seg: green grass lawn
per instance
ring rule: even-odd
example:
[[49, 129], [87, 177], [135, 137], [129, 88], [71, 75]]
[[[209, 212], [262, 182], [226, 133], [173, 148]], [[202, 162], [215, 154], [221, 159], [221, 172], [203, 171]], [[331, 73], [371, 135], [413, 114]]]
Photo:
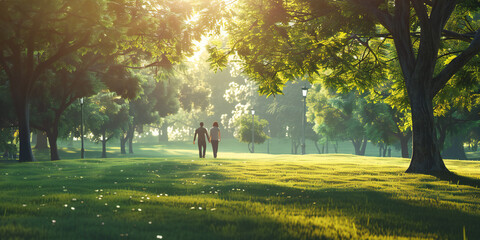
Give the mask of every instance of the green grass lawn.
[[118, 156], [114, 149], [110, 154], [112, 158], [67, 159], [77, 156], [76, 149], [64, 148], [61, 153], [66, 160], [51, 162], [44, 159], [41, 152], [36, 153], [41, 161], [30, 163], [0, 163], [0, 239], [468, 239], [480, 239], [480, 189], [476, 186], [480, 177], [480, 161], [446, 161], [447, 168], [469, 180], [467, 186], [461, 182], [450, 182], [431, 176], [404, 173], [409, 163], [409, 159], [393, 158], [361, 157], [344, 154], [318, 155], [250, 154], [224, 144], [218, 159], [198, 160], [196, 147], [191, 144], [173, 143], [166, 145], [138, 145], [135, 155]]
[[[190, 150], [197, 151], [197, 146], [192, 144], [192, 142], [169, 142], [160, 144], [134, 144], [134, 156], [139, 157], [158, 157], [161, 155], [166, 155], [170, 156], [177, 148], [179, 155], [183, 155], [183, 150]], [[274, 138], [262, 144], [255, 144], [255, 153], [286, 154], [291, 154], [291, 140], [286, 138]], [[80, 157], [80, 141], [72, 142], [59, 142], [60, 148], [59, 154], [62, 159], [71, 159]], [[220, 152], [226, 152], [249, 153], [248, 148], [246, 143], [239, 142], [235, 139], [229, 138], [224, 138], [220, 144]], [[120, 155], [119, 140], [113, 139], [107, 143], [107, 157], [132, 157], [132, 155]], [[85, 151], [86, 158], [97, 158], [101, 156], [101, 145], [87, 141], [86, 140]], [[354, 154], [354, 149], [352, 143], [348, 142], [340, 142], [338, 146], [338, 153], [349, 154]], [[378, 147], [368, 142], [366, 150], [366, 156], [379, 156], [379, 152]], [[306, 144], [306, 154], [317, 154], [318, 152], [313, 142], [307, 139]], [[49, 159], [49, 150], [44, 150], [36, 153], [38, 160], [45, 160]], [[392, 151], [392, 157], [401, 157], [401, 152], [393, 147], [391, 147]], [[335, 153], [333, 144], [329, 142], [328, 149], [328, 153]], [[207, 152], [211, 155], [211, 145], [207, 144]], [[302, 148], [298, 147], [297, 151], [300, 152]], [[156, 139], [147, 139], [151, 141]]]

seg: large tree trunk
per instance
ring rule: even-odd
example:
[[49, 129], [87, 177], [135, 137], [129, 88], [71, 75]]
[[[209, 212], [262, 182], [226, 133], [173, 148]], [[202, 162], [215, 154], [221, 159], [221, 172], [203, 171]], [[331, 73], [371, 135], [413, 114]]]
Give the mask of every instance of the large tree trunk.
[[364, 156], [366, 151], [367, 143], [368, 145], [368, 140], [366, 136], [365, 136], [363, 140], [363, 141], [360, 151], [360, 155]]
[[159, 134], [159, 141], [160, 143], [164, 142], [168, 142], [169, 141], [168, 136], [168, 123], [167, 125], [166, 121], [165, 119], [160, 129]]
[[[59, 160], [60, 160], [60, 158], [58, 152], [57, 140], [58, 138], [58, 131], [60, 118], [60, 114], [58, 112], [55, 114], [55, 118], [54, 120], [49, 127], [50, 130], [46, 132], [50, 146], [50, 153], [51, 159], [52, 161]], [[72, 141], [73, 143], [73, 138]]]
[[410, 138], [411, 138], [410, 134], [407, 134], [407, 136], [404, 136], [400, 137], [400, 141], [401, 149], [402, 158], [410, 158], [408, 143]]
[[[16, 97], [13, 97], [16, 113], [18, 119], [19, 129], [19, 140], [20, 144], [19, 149], [19, 162], [29, 162], [36, 161], [33, 155], [31, 147], [30, 138], [30, 134], [29, 111], [29, 105], [27, 102], [27, 96], [20, 96], [16, 95]], [[13, 93], [12, 96], [15, 96]]]
[[[410, 165], [406, 172], [411, 173], [425, 173], [430, 174], [436, 172], [448, 172], [443, 162], [438, 148], [434, 123], [432, 101], [437, 91], [441, 89], [443, 81], [446, 77], [442, 78], [442, 81], [433, 82], [442, 28], [445, 20], [449, 17], [455, 6], [455, 1], [442, 1], [439, 5], [434, 7], [435, 11], [436, 21], [428, 18], [428, 14], [424, 14], [427, 8], [421, 8], [422, 3], [414, 1], [403, 1], [396, 1], [395, 10], [395, 14], [390, 21], [382, 21], [382, 25], [386, 27], [392, 35], [399, 62], [401, 67], [404, 80], [410, 102], [412, 121], [412, 143], [413, 147]], [[414, 43], [412, 42], [410, 29], [411, 9], [412, 4], [413, 5], [419, 19], [421, 30], [419, 45], [416, 51], [413, 49]], [[437, 11], [444, 11], [443, 14]], [[445, 77], [449, 74], [445, 72]]]
[[36, 142], [35, 149], [47, 149], [48, 147], [48, 143], [47, 136], [45, 132], [40, 130], [36, 130]]
[[425, 173], [430, 174], [434, 173], [449, 172], [444, 163], [440, 153], [437, 142], [436, 130], [434, 123], [432, 100], [423, 88], [416, 87], [418, 88], [412, 87], [409, 92], [410, 102], [412, 114], [412, 129], [413, 133], [412, 142], [413, 147], [411, 163], [406, 172], [409, 173]]
[[121, 154], [126, 154], [126, 143], [128, 139], [128, 136], [125, 136], [124, 138], [123, 134], [120, 138], [120, 144]]
[[48, 140], [50, 147], [50, 153], [51, 159], [52, 161], [59, 160], [60, 160], [60, 158], [58, 152], [57, 140], [58, 136], [58, 132], [54, 130], [54, 132], [48, 133], [47, 134]]
[[126, 154], [126, 143], [128, 139], [123, 137], [121, 137], [120, 140], [120, 144], [121, 154]]
[[361, 148], [362, 140], [356, 139], [351, 139], [351, 141], [354, 147], [355, 155], [361, 155]]
[[135, 128], [132, 126], [129, 130], [129, 132], [127, 136], [129, 145], [129, 154], [133, 154], [134, 153], [133, 150], [133, 141]]
[[102, 137], [102, 153], [101, 158], [107, 158], [106, 149], [106, 144], [107, 140], [106, 138], [106, 134], [107, 133], [103, 132]]
[[136, 127], [132, 124], [129, 124], [129, 128], [127, 130], [126, 134], [121, 136], [120, 141], [121, 150], [121, 154], [126, 154], [126, 144], [128, 141], [129, 145], [129, 153], [132, 154], [133, 154], [133, 139], [135, 128]]

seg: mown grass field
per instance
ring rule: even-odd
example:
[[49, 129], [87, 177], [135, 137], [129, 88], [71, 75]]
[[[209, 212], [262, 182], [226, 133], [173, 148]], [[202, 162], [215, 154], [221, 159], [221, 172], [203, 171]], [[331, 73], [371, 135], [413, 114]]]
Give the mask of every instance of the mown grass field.
[[[139, 146], [135, 155], [104, 159], [70, 159], [53, 162], [41, 161], [30, 163], [0, 163], [0, 239], [480, 239], [480, 162], [446, 160], [447, 168], [464, 177], [461, 182], [451, 182], [431, 176], [404, 173], [409, 163], [408, 159], [392, 158], [362, 157], [344, 154], [317, 155], [253, 154], [231, 151], [225, 146], [218, 159], [198, 160], [196, 147], [178, 144], [160, 146], [150, 145]], [[73, 150], [64, 150], [63, 155], [76, 154]]]

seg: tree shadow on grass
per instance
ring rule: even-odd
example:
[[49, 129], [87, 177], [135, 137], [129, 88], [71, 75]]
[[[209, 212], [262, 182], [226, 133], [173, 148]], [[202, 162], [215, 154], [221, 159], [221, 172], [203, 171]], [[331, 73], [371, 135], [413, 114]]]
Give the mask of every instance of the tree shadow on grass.
[[457, 174], [453, 172], [448, 172], [450, 173], [440, 173], [432, 174], [432, 176], [433, 176], [439, 179], [439, 180], [448, 181], [451, 183], [459, 185], [472, 186], [470, 187], [478, 188], [480, 185], [480, 179], [463, 176]]
[[[13, 219], [6, 223], [13, 225], [15, 214], [24, 213], [30, 216], [37, 215], [35, 221], [41, 221], [38, 229], [47, 228], [57, 237], [51, 218], [55, 216], [59, 226], [73, 227], [72, 239], [112, 238], [114, 233], [129, 233], [132, 238], [145, 239], [161, 234], [170, 239], [353, 239], [404, 237], [408, 238], [461, 239], [464, 228], [469, 239], [480, 239], [480, 218], [478, 214], [479, 203], [471, 202], [463, 207], [461, 202], [453, 200], [439, 201], [414, 192], [410, 195], [391, 193], [380, 190], [347, 188], [343, 189], [317, 185], [320, 189], [308, 189], [292, 186], [238, 180], [223, 172], [192, 162], [164, 160], [150, 161], [137, 160], [127, 163], [112, 163], [107, 160], [84, 160], [73, 162], [68, 161], [37, 164], [28, 164], [18, 168], [8, 170], [9, 175], [3, 175], [2, 191], [8, 190], [15, 196], [5, 196], [0, 211]], [[477, 186], [479, 180], [454, 174], [437, 178], [464, 185]], [[75, 211], [63, 207], [66, 201], [58, 197], [64, 194], [66, 199], [76, 198], [87, 201], [88, 208], [77, 207]], [[108, 206], [95, 197], [122, 190], [136, 190], [133, 201], [128, 195], [116, 197], [108, 196]], [[167, 192], [171, 197], [161, 201], [139, 202], [141, 196], [152, 196]], [[40, 211], [28, 207], [45, 202], [60, 207]], [[113, 213], [111, 206], [121, 205], [117, 212]], [[74, 226], [90, 226], [86, 231]], [[13, 205], [5, 205], [14, 200], [19, 203]], [[104, 192], [94, 192], [95, 189], [104, 189]], [[64, 192], [64, 186], [68, 187], [68, 192]], [[102, 230], [106, 226], [112, 226], [107, 230]], [[99, 211], [104, 217], [98, 218]], [[67, 202], [73, 206], [79, 204]], [[24, 226], [36, 226], [32, 223]], [[16, 230], [12, 236], [18, 236]], [[348, 232], [357, 233], [349, 236]], [[73, 216], [74, 220], [67, 222]]]

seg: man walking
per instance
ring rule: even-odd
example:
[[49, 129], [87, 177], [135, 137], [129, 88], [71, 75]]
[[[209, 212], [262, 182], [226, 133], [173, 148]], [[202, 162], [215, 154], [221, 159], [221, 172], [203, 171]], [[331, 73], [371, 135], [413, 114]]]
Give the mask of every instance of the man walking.
[[195, 133], [193, 143], [194, 145], [197, 136], [198, 134], [198, 141], [199, 157], [201, 158], [205, 158], [206, 148], [206, 140], [208, 139], [210, 143], [208, 132], [203, 126], [205, 124], [202, 122], [200, 122], [200, 127], [195, 130]]

